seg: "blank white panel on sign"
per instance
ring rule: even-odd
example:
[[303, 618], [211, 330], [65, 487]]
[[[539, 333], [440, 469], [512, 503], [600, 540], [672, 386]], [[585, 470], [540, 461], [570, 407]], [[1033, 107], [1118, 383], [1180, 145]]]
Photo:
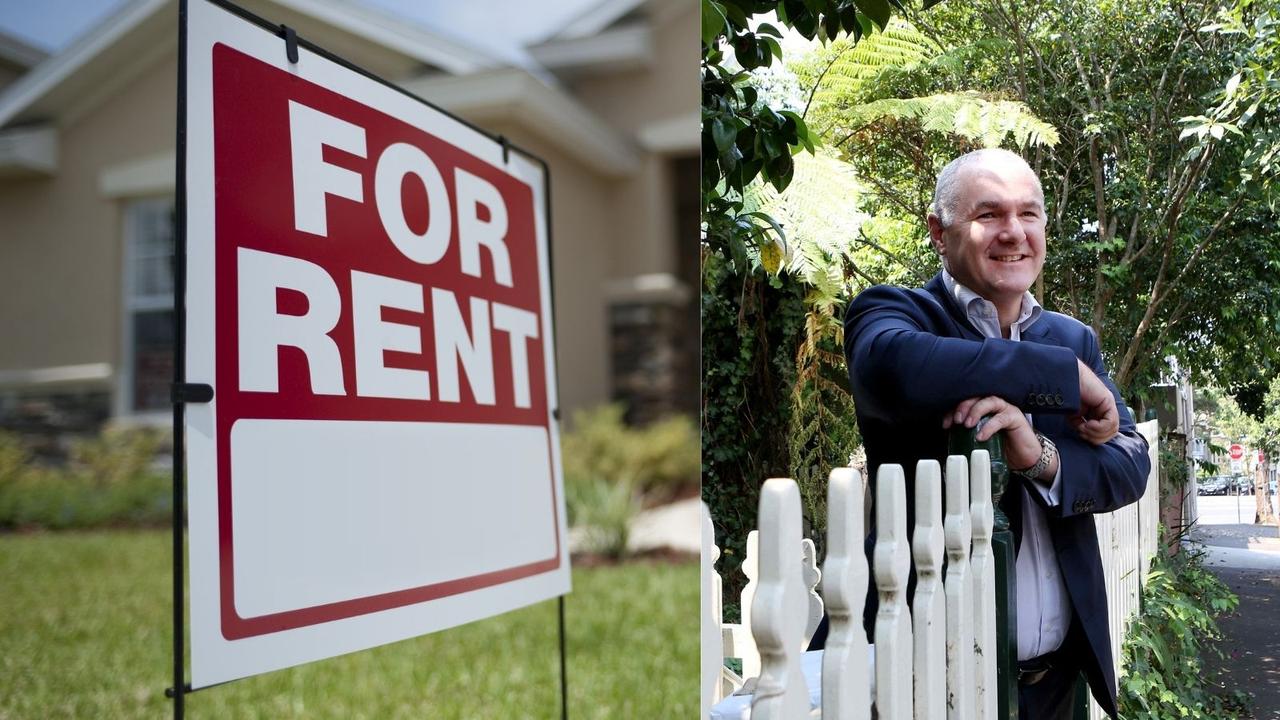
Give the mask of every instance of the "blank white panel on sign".
[[[547, 511], [554, 503], [549, 462], [530, 466], [526, 459], [548, 455], [548, 432], [540, 427], [445, 423], [288, 420], [239, 420], [232, 430], [232, 505], [236, 611], [242, 616], [259, 616], [454, 581], [556, 557], [556, 527]], [[441, 547], [457, 549], [452, 553], [439, 553]]]

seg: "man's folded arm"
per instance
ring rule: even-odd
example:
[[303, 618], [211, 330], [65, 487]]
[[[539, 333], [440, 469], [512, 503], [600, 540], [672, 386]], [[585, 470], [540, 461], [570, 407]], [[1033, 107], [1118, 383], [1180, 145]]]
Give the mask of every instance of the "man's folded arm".
[[1137, 501], [1144, 494], [1150, 469], [1149, 447], [1145, 438], [1138, 432], [1131, 412], [1124, 403], [1117, 388], [1110, 378], [1103, 364], [1095, 336], [1090, 330], [1084, 361], [1104, 383], [1115, 400], [1119, 417], [1119, 434], [1100, 445], [1093, 445], [1069, 431], [1064, 436], [1051, 438], [1058, 447], [1063, 475], [1061, 501], [1053, 511], [1065, 516], [1083, 513], [1109, 512]]
[[1084, 513], [1109, 512], [1137, 501], [1144, 494], [1150, 467], [1147, 441], [1131, 427], [1103, 444], [1095, 446], [1073, 435], [1054, 439], [1058, 449], [1063, 470], [1060, 502], [1052, 511], [1064, 517]]
[[895, 288], [876, 287], [863, 292], [851, 305], [845, 322], [845, 341], [851, 381], [857, 388], [856, 396], [872, 400], [875, 408], [863, 403], [862, 411], [890, 419], [941, 418], [961, 401], [973, 397], [995, 395], [1027, 412], [1071, 414], [1080, 411], [1079, 374], [1076, 356], [1069, 348], [999, 339], [972, 340], [939, 336], [925, 330], [918, 309]]

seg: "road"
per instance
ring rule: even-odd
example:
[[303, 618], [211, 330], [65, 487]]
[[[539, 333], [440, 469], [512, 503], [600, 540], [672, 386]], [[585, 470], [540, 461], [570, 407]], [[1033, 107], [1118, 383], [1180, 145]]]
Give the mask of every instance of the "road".
[[1250, 698], [1254, 720], [1280, 720], [1280, 635], [1276, 629], [1275, 612], [1280, 603], [1280, 532], [1275, 525], [1254, 525], [1253, 521], [1256, 506], [1254, 496], [1202, 496], [1198, 498], [1199, 521], [1191, 537], [1204, 545], [1206, 566], [1241, 599], [1236, 613], [1218, 618], [1223, 637], [1218, 646], [1225, 656], [1221, 661], [1207, 655], [1208, 664], [1217, 670], [1223, 687], [1242, 689]]
[[[1197, 503], [1200, 516], [1198, 524], [1202, 526], [1209, 525], [1226, 525], [1249, 524], [1253, 522], [1256, 506], [1255, 499], [1253, 495], [1231, 496], [1202, 496], [1197, 497]], [[1277, 507], [1277, 498], [1273, 495], [1272, 500], [1273, 509]]]

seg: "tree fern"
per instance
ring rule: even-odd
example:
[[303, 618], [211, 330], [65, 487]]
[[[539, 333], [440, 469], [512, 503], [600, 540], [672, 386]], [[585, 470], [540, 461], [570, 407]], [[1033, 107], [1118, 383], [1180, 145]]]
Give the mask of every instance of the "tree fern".
[[1009, 138], [1019, 147], [1038, 145], [1056, 146], [1060, 135], [1055, 127], [1041, 120], [1022, 102], [988, 98], [974, 91], [966, 91], [909, 98], [889, 98], [870, 102], [850, 108], [843, 113], [841, 120], [845, 126], [834, 131], [843, 135], [837, 144], [854, 134], [879, 123], [909, 121], [916, 121], [927, 132], [955, 135], [985, 147], [1001, 146]]
[[811, 91], [810, 107], [826, 104], [842, 105], [843, 99], [855, 94], [867, 82], [889, 69], [911, 68], [944, 54], [943, 49], [908, 23], [894, 20], [884, 32], [865, 37], [857, 44], [846, 38], [820, 48], [790, 65], [801, 86]]

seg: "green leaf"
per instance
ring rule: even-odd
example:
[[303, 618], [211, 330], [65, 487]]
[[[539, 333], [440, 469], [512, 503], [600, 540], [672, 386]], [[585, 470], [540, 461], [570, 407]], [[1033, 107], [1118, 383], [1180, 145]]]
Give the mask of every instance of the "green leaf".
[[782, 32], [778, 30], [775, 26], [769, 23], [760, 23], [755, 29], [755, 33], [762, 35], [770, 35], [777, 38], [783, 38], [784, 36]]
[[1241, 73], [1237, 72], [1229, 80], [1226, 86], [1225, 93], [1226, 100], [1231, 100], [1240, 84], [1242, 78]]
[[783, 192], [790, 183], [794, 172], [794, 161], [789, 153], [784, 153], [773, 158], [766, 165], [769, 181], [779, 193]]
[[737, 134], [737, 128], [728, 125], [717, 118], [712, 122], [712, 135], [717, 151], [723, 153], [733, 144]]
[[840, 9], [837, 13], [842, 30], [847, 34], [851, 34], [858, 23], [856, 19], [857, 15], [856, 8], [851, 5], [846, 5]]
[[728, 21], [738, 28], [743, 29], [747, 28], [749, 24], [748, 18], [742, 9], [736, 4], [731, 3], [727, 5], [722, 5], [725, 11]]
[[823, 27], [828, 41], [834, 41], [841, 31], [841, 25], [839, 16], [835, 14], [827, 14], [823, 21]]
[[795, 112], [788, 110], [783, 110], [779, 114], [789, 119], [794, 123], [798, 137], [802, 140], [807, 139], [809, 135], [809, 131], [807, 126], [803, 119]]
[[874, 31], [874, 25], [868, 16], [860, 12], [857, 16], [859, 27], [859, 29], [855, 31], [855, 36], [862, 36], [871, 35]]
[[887, 27], [891, 17], [891, 8], [887, 0], [853, 0], [859, 11], [866, 15], [882, 30]]
[[943, 0], [924, 0], [922, 9], [927, 10], [943, 2]]
[[770, 50], [777, 59], [781, 61], [783, 58], [783, 52], [780, 43], [772, 37], [765, 36], [760, 38], [760, 39]]
[[714, 0], [702, 0], [701, 16], [702, 42], [708, 46], [713, 46], [718, 35], [725, 32], [727, 21], [724, 7]]
[[746, 214], [746, 215], [766, 222], [775, 233], [779, 242], [782, 244], [785, 250], [786, 235], [781, 225], [770, 215], [766, 213], [758, 211], [754, 211]]

